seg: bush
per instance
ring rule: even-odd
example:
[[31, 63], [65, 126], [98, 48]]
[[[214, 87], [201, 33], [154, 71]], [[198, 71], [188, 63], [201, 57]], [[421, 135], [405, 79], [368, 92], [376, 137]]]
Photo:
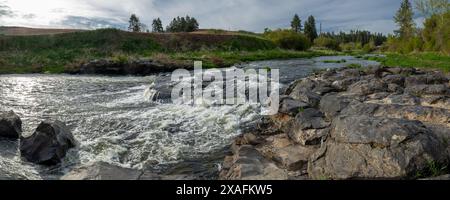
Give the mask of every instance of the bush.
[[279, 47], [285, 49], [296, 50], [301, 51], [309, 49], [311, 45], [308, 39], [302, 34], [289, 30], [278, 30], [274, 31], [266, 32], [264, 36], [268, 39], [272, 41]]
[[372, 40], [371, 41], [363, 46], [363, 51], [367, 53], [369, 53], [375, 50], [376, 50], [375, 42]]
[[324, 47], [332, 50], [336, 50], [339, 51], [340, 49], [339, 43], [335, 40], [331, 38], [322, 36], [321, 36], [314, 40], [314, 45], [320, 47]]

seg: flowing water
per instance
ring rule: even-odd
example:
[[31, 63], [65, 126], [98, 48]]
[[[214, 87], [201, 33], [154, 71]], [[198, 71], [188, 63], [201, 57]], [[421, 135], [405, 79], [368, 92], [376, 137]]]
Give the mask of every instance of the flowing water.
[[[48, 119], [57, 119], [67, 124], [78, 142], [77, 148], [71, 150], [60, 165], [52, 167], [37, 166], [20, 159], [17, 141], [0, 139], [0, 178], [21, 179], [55, 179], [75, 167], [83, 166], [96, 161], [103, 161], [123, 167], [151, 170], [162, 174], [185, 173], [204, 178], [215, 178], [218, 164], [222, 161], [228, 146], [237, 135], [241, 134], [242, 128], [261, 117], [253, 105], [208, 106], [193, 106], [168, 103], [170, 83], [170, 74], [160, 74], [155, 76], [139, 77], [126, 76], [122, 77], [55, 75], [0, 75], [0, 111], [14, 110], [21, 118], [23, 123], [23, 136], [30, 136], [41, 121]], [[315, 70], [342, 67], [350, 63], [359, 63], [365, 66], [378, 64], [374, 62], [361, 60], [351, 57], [338, 56], [280, 61], [269, 61], [255, 62], [239, 66], [248, 69], [269, 68], [279, 68], [281, 87], [287, 86], [290, 82], [308, 75]], [[324, 63], [323, 60], [339, 60], [346, 59], [347, 63]]]

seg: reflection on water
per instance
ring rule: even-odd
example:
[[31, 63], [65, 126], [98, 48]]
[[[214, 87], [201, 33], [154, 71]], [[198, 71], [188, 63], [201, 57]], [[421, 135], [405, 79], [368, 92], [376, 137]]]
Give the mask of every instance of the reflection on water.
[[[216, 172], [215, 164], [221, 162], [224, 148], [231, 143], [232, 139], [241, 133], [240, 127], [244, 124], [253, 122], [259, 117], [254, 107], [247, 105], [213, 107], [178, 105], [148, 101], [150, 91], [160, 91], [170, 78], [166, 75], [139, 77], [72, 76], [66, 75], [2, 75], [0, 79], [0, 111], [13, 110], [22, 118], [25, 137], [30, 135], [41, 121], [47, 119], [56, 119], [66, 122], [79, 143], [78, 147], [70, 152], [61, 165], [51, 168], [34, 165], [20, 160], [17, 141], [0, 140], [0, 178], [25, 179], [45, 179], [56, 178], [71, 168], [97, 161], [104, 161], [120, 166], [141, 169], [150, 169], [162, 172], [189, 172], [207, 176]], [[363, 63], [364, 66], [377, 64], [346, 57], [325, 57], [321, 58], [281, 61], [267, 61], [250, 63], [242, 67], [247, 68], [280, 68], [281, 82], [285, 85], [296, 79], [306, 76], [316, 69], [341, 67], [353, 62]], [[327, 64], [320, 61], [332, 59], [345, 59], [349, 62], [345, 64]]]

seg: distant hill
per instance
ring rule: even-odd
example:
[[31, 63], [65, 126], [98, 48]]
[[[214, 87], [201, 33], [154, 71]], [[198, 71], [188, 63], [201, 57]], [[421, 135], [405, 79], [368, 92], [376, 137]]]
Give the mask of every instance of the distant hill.
[[69, 29], [49, 29], [37, 28], [17, 27], [8, 27], [0, 26], [0, 34], [2, 35], [15, 36], [23, 36], [42, 35], [51, 35], [55, 34], [68, 33], [84, 31], [85, 30]]

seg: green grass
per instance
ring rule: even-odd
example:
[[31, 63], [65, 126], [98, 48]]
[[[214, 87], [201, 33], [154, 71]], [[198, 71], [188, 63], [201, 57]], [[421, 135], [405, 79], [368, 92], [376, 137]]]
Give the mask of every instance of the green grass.
[[411, 67], [418, 68], [439, 69], [449, 73], [450, 69], [450, 56], [436, 53], [421, 53], [405, 54], [387, 53], [385, 57], [364, 57], [364, 59], [377, 61], [382, 63], [383, 65], [391, 67]]
[[[67, 69], [95, 59], [107, 58], [122, 62], [126, 62], [133, 58], [150, 58], [156, 55], [165, 54], [173, 62], [189, 60], [204, 60], [211, 66], [225, 66], [230, 65], [234, 62], [257, 60], [267, 58], [295, 57], [296, 53], [285, 55], [271, 42], [263, 38], [241, 34], [225, 36], [217, 35], [209, 35], [181, 34], [175, 35], [167, 34], [160, 38], [156, 35], [151, 34], [133, 33], [112, 29], [103, 29], [99, 30], [51, 35], [27, 36], [0, 36], [0, 74], [11, 73], [62, 73]], [[206, 54], [206, 58], [200, 59]]]
[[450, 173], [449, 172], [449, 170], [448, 165], [446, 165], [439, 163], [435, 161], [428, 161], [426, 166], [425, 169], [416, 172], [416, 173], [414, 178], [417, 179], [423, 178], [436, 177]]
[[306, 58], [310, 58], [319, 56], [334, 55], [333, 52], [304, 51], [296, 51], [277, 49], [271, 50], [247, 51], [208, 51], [186, 52], [176, 53], [169, 55], [173, 60], [196, 61], [203, 61], [203, 66], [211, 68], [220, 67], [226, 67], [231, 66], [238, 63], [256, 61], [264, 60], [283, 59]]
[[345, 67], [349, 68], [358, 69], [362, 68], [362, 65], [358, 63], [353, 63], [349, 64]]

